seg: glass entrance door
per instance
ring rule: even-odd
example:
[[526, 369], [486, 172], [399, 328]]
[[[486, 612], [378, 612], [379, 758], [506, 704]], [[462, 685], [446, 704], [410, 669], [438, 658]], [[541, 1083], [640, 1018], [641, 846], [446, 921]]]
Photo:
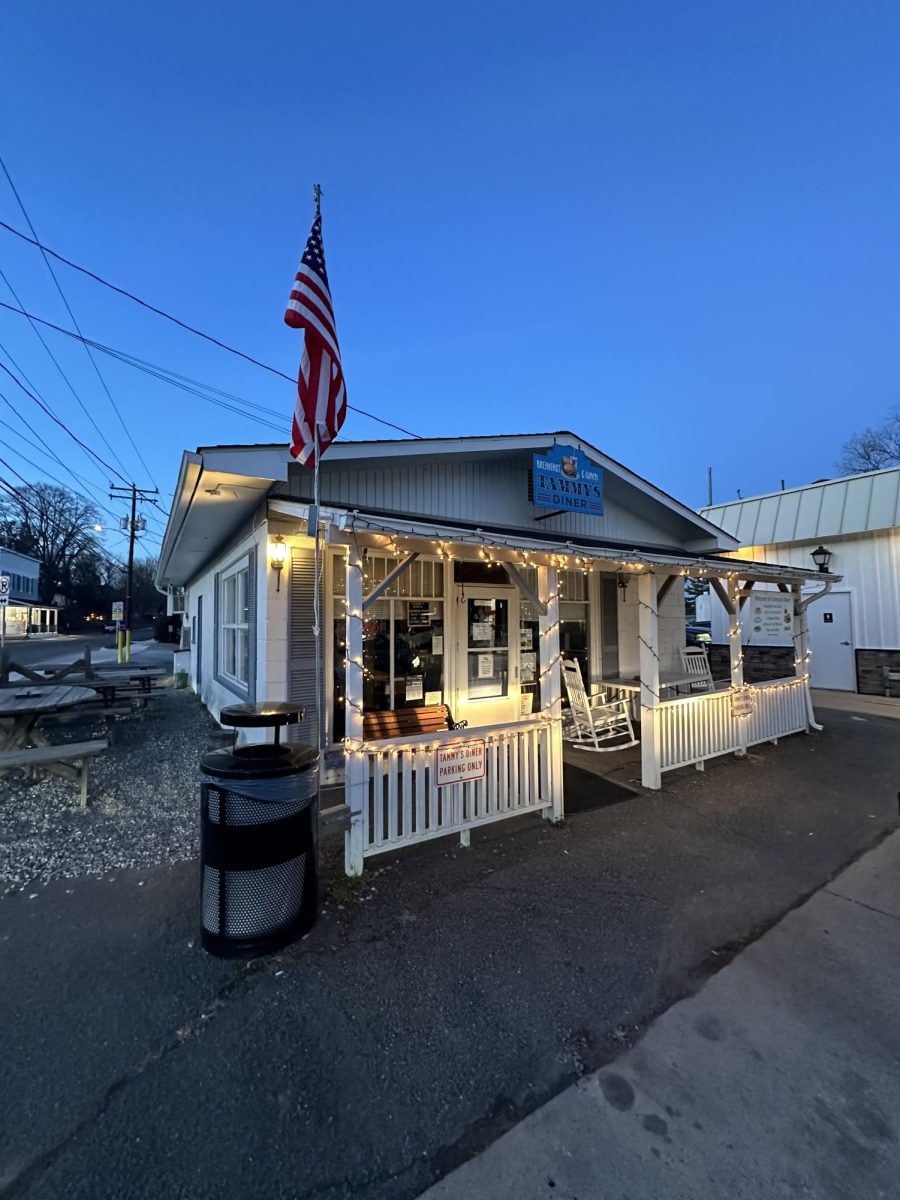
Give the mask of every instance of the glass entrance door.
[[518, 717], [520, 689], [519, 672], [519, 616], [518, 593], [512, 588], [460, 586], [459, 590], [460, 608], [464, 616], [464, 635], [460, 640], [460, 649], [465, 660], [461, 663], [461, 680], [465, 694], [465, 717], [472, 726], [514, 721]]

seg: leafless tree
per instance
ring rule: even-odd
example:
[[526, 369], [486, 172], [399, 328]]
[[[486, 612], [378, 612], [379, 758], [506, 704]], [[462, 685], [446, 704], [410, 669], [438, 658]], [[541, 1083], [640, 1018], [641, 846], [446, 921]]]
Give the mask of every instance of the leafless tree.
[[0, 501], [0, 540], [13, 549], [37, 558], [41, 562], [40, 599], [48, 603], [56, 592], [66, 593], [75, 576], [82, 575], [87, 562], [94, 564], [104, 556], [93, 527], [100, 522], [99, 510], [88, 501], [62, 487], [43, 482], [10, 489]]
[[900, 465], [900, 408], [895, 408], [881, 424], [875, 427], [866, 429], [850, 438], [843, 448], [843, 453], [839, 464], [842, 471], [848, 474], [860, 473], [892, 466]]

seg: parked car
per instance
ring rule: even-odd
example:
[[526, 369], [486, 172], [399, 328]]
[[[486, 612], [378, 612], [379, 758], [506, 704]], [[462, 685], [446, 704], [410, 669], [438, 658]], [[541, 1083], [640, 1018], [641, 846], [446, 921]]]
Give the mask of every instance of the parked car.
[[710, 622], [694, 622], [686, 624], [686, 644], [689, 646], [699, 646], [708, 644], [711, 640]]

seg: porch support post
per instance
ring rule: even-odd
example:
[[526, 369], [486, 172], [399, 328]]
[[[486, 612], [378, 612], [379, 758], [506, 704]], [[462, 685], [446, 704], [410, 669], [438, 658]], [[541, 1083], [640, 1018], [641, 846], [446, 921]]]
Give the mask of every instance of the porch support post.
[[541, 566], [537, 568], [539, 599], [546, 610], [539, 616], [540, 644], [539, 659], [542, 709], [550, 717], [548, 779], [551, 807], [543, 810], [543, 817], [556, 823], [564, 819], [564, 786], [563, 782], [561, 668], [560, 659], [558, 572], [556, 568]]
[[368, 772], [367, 757], [363, 749], [363, 618], [363, 568], [360, 554], [355, 544], [348, 545], [346, 589], [345, 740], [345, 790], [346, 802], [350, 810], [350, 825], [345, 835], [345, 871], [348, 876], [360, 876], [363, 870], [364, 852], [364, 811], [368, 789]]
[[[740, 690], [744, 687], [742, 627], [739, 598], [740, 584], [737, 578], [732, 576], [727, 579], [725, 587], [729, 603], [726, 607], [728, 612], [728, 631], [730, 662], [730, 677], [732, 690]], [[737, 728], [739, 747], [735, 752], [737, 757], [744, 757], [746, 753], [746, 722], [744, 718], [732, 716]]]
[[806, 704], [808, 728], [821, 732], [824, 727], [816, 722], [809, 686], [809, 661], [810, 655], [807, 610], [808, 605], [801, 601], [801, 584], [792, 584], [793, 612], [792, 637], [794, 649], [795, 675], [804, 681], [804, 691]]
[[661, 789], [661, 729], [657, 712], [660, 701], [657, 580], [652, 571], [638, 575], [639, 627], [639, 665], [641, 686], [640, 703], [642, 769], [642, 783], [644, 787], [655, 790]]

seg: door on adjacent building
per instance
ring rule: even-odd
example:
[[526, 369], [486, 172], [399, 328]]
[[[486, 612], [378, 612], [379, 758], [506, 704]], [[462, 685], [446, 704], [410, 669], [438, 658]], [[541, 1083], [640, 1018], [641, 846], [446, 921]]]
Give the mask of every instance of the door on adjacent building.
[[811, 653], [810, 666], [810, 682], [813, 687], [835, 690], [856, 691], [855, 658], [852, 635], [851, 612], [851, 597], [849, 592], [830, 594], [810, 605], [807, 611]]
[[465, 585], [457, 588], [462, 619], [459, 635], [457, 666], [459, 683], [458, 692], [464, 708], [464, 716], [472, 727], [517, 721], [520, 714], [519, 646], [521, 641], [518, 591], [514, 588], [505, 588], [493, 585], [480, 587]]

